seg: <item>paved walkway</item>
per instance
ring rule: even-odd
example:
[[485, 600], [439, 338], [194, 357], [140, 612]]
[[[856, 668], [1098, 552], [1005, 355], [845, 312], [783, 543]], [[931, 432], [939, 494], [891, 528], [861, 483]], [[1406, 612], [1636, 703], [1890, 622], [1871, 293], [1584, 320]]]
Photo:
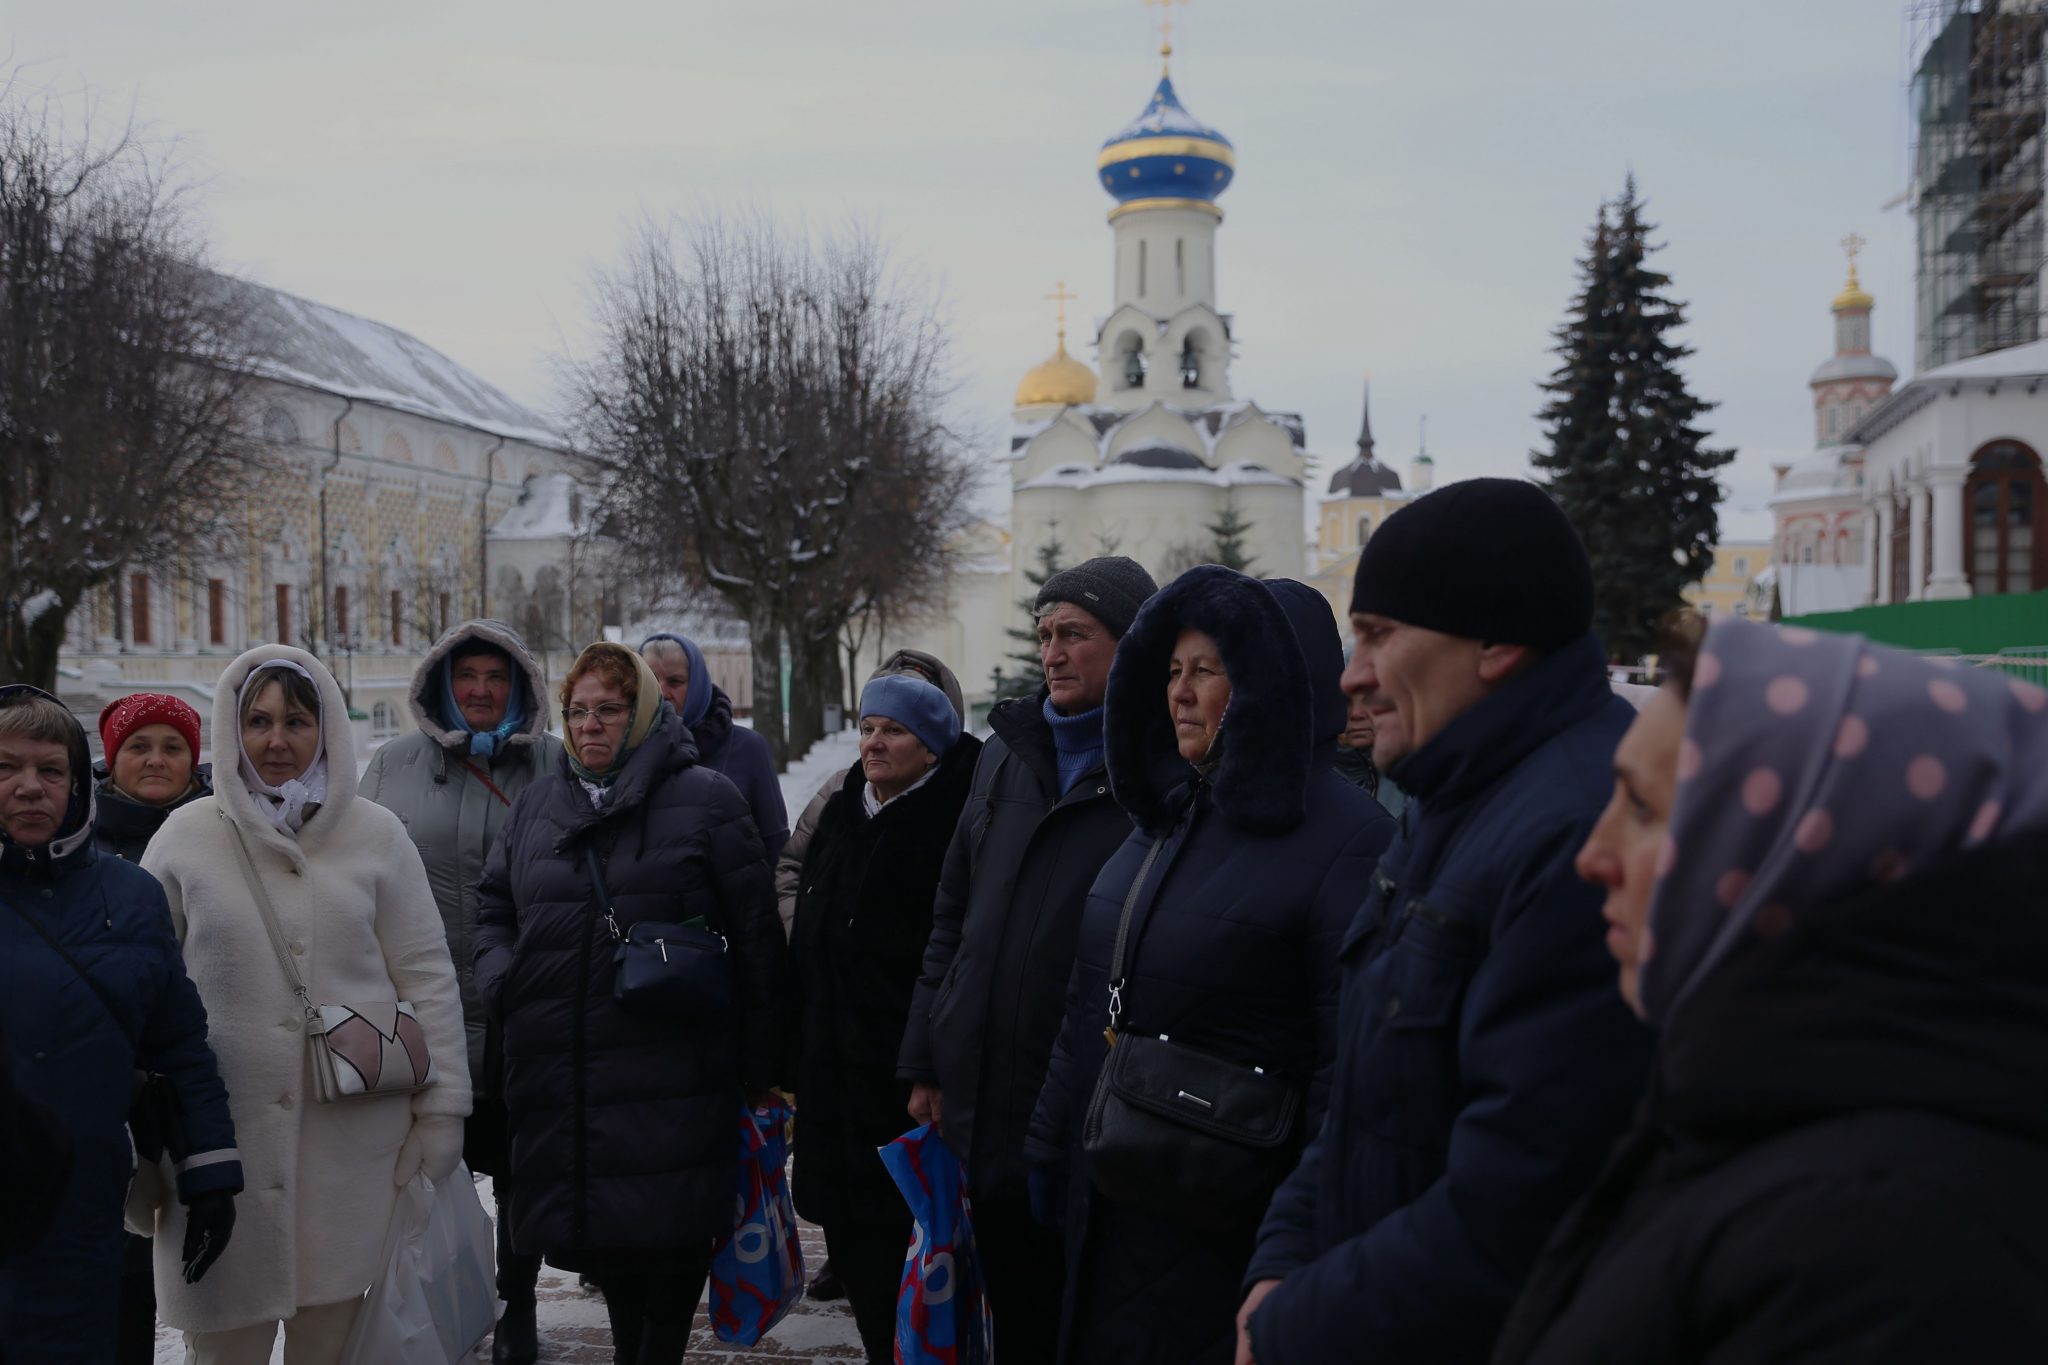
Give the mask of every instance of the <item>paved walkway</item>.
[[[701, 1310], [687, 1359], [690, 1365], [731, 1365], [738, 1362], [785, 1362], [789, 1365], [843, 1365], [864, 1360], [849, 1308], [843, 1300], [830, 1304], [799, 1303], [758, 1348], [741, 1349], [715, 1339]], [[613, 1358], [608, 1325], [601, 1297], [581, 1291], [576, 1276], [545, 1267], [539, 1282], [540, 1359], [546, 1365], [611, 1365]], [[181, 1335], [159, 1327], [156, 1365], [182, 1365], [184, 1357]], [[801, 1229], [807, 1273], [822, 1263], [825, 1254], [822, 1231], [806, 1222]], [[477, 1187], [487, 1211], [495, 1207], [487, 1180]], [[478, 1352], [482, 1361], [489, 1361], [489, 1341]], [[281, 1341], [271, 1360], [282, 1361]]]

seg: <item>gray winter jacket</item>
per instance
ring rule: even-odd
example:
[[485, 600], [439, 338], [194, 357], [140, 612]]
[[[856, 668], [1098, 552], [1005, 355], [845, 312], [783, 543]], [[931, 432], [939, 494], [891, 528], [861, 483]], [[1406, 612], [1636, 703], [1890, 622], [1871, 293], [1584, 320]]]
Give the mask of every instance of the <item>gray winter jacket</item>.
[[[514, 630], [499, 621], [471, 620], [454, 627], [435, 642], [416, 671], [408, 700], [418, 729], [376, 750], [358, 792], [400, 816], [420, 854], [446, 930], [460, 984], [471, 1075], [480, 1094], [493, 1082], [484, 1065], [485, 1011], [472, 983], [472, 939], [476, 921], [476, 889], [488, 855], [520, 790], [555, 767], [563, 745], [546, 731], [549, 714], [544, 667]], [[441, 708], [443, 662], [459, 644], [472, 639], [494, 644], [514, 657], [523, 676], [515, 681], [525, 689], [527, 721], [489, 760], [468, 754], [469, 734], [447, 730]]]

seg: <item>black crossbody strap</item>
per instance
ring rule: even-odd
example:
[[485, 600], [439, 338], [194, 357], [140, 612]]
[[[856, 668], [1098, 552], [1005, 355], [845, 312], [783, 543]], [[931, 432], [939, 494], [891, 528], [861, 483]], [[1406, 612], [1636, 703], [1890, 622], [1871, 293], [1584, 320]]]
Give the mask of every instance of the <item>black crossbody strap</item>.
[[1128, 893], [1121, 913], [1110, 971], [1109, 1026], [1113, 1031], [1122, 1014], [1122, 989], [1125, 983], [1127, 944], [1134, 912], [1152, 868], [1170, 839], [1170, 834], [1156, 837], [1141, 864]]
[[593, 840], [586, 840], [585, 846], [586, 861], [598, 907], [601, 911], [613, 940], [618, 942], [623, 936], [608, 891], [601, 863]]
[[6, 897], [0, 897], [0, 903], [6, 904], [10, 910], [40, 936], [49, 947], [74, 971], [96, 996], [134, 1052], [139, 1056], [140, 1050], [139, 1040], [129, 1033], [128, 1027], [111, 995], [101, 984], [61, 943], [52, 933], [29, 913], [22, 910]]

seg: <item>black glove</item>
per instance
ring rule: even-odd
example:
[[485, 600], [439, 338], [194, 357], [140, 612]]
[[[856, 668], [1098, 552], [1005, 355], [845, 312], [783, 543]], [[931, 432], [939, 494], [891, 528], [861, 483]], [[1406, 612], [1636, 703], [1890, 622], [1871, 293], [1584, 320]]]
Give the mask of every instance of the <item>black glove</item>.
[[234, 1195], [224, 1192], [212, 1192], [196, 1196], [186, 1205], [187, 1225], [182, 1248], [185, 1281], [189, 1284], [198, 1282], [219, 1258], [228, 1245], [236, 1220]]
[[1066, 1210], [1067, 1182], [1064, 1172], [1035, 1167], [1027, 1173], [1027, 1190], [1032, 1218], [1040, 1226], [1050, 1231], [1064, 1227]]

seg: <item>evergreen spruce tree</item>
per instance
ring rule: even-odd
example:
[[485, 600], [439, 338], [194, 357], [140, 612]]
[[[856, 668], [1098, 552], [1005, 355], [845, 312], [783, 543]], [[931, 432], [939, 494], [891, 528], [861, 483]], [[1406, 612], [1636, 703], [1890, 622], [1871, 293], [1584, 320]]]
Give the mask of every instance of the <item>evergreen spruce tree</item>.
[[1248, 574], [1253, 574], [1255, 561], [1246, 551], [1244, 540], [1251, 524], [1242, 516], [1232, 495], [1227, 497], [1217, 521], [1206, 524], [1205, 528], [1214, 539], [1211, 562]]
[[1684, 323], [1684, 305], [1664, 294], [1671, 280], [1648, 265], [1651, 232], [1631, 174], [1620, 202], [1601, 206], [1581, 267], [1582, 285], [1569, 319], [1555, 332], [1560, 364], [1543, 388], [1552, 396], [1540, 415], [1549, 432], [1549, 449], [1531, 454], [1549, 489], [1588, 545], [1596, 588], [1596, 628], [1611, 658], [1632, 662], [1654, 649], [1658, 621], [1711, 566], [1721, 491], [1713, 473], [1735, 457], [1731, 449], [1709, 449], [1698, 420], [1716, 406], [1691, 395], [1677, 366], [1693, 352], [1669, 336]]
[[1027, 626], [1009, 629], [1005, 633], [1019, 646], [1007, 658], [1017, 666], [1015, 671], [998, 670], [997, 700], [1032, 695], [1044, 682], [1035, 618], [1036, 590], [1067, 566], [1063, 562], [1064, 550], [1055, 522], [1048, 526], [1048, 539], [1036, 549], [1037, 568], [1023, 571], [1034, 591], [1019, 599], [1018, 605], [1026, 614]]

